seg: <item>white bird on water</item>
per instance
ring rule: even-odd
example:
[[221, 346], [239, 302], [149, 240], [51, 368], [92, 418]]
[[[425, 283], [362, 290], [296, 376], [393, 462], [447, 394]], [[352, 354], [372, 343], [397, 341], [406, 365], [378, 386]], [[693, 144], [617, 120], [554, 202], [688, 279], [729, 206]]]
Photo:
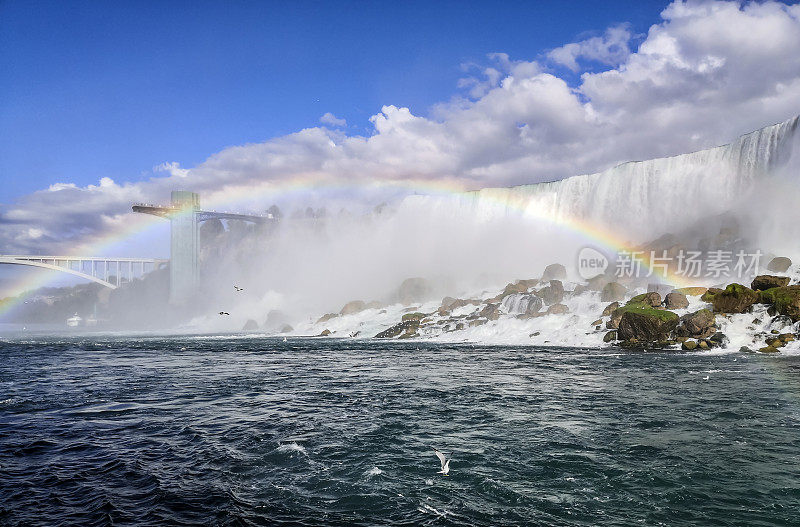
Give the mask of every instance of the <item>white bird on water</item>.
[[449, 466], [451, 460], [446, 458], [444, 453], [441, 452], [434, 448], [435, 455], [439, 458], [441, 465], [441, 470], [437, 473], [445, 475], [449, 474], [450, 467]]
[[703, 380], [707, 380], [705, 381], [709, 380], [710, 377], [708, 375], [704, 377]]

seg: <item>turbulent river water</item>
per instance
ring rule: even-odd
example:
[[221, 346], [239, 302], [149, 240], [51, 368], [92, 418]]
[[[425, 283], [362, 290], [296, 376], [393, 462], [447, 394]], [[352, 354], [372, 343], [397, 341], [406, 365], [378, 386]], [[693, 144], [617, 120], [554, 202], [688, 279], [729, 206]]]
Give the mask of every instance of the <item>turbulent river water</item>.
[[[341, 340], [183, 337], [164, 338], [73, 337], [2, 341], [0, 354], [0, 525], [216, 524], [230, 525], [797, 525], [800, 508], [800, 356], [767, 356], [738, 353], [641, 353], [585, 349], [497, 347]], [[450, 476], [440, 475], [433, 447], [452, 455]]]

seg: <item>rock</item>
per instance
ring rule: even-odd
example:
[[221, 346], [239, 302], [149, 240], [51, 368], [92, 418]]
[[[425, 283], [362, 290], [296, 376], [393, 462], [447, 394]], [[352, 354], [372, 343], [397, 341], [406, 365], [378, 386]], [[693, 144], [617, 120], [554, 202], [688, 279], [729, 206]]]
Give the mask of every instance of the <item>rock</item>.
[[284, 324], [288, 323], [288, 315], [283, 312], [279, 310], [272, 310], [268, 312], [268, 313], [265, 321], [263, 325], [264, 328], [270, 331], [274, 330], [280, 327]]
[[489, 321], [486, 319], [476, 319], [469, 321], [468, 326], [470, 327], [474, 327], [486, 324]]
[[758, 351], [762, 353], [776, 353], [780, 351], [776, 348], [772, 346], [767, 346], [759, 349]]
[[293, 331], [294, 331], [294, 329], [291, 325], [287, 324], [285, 324], [280, 328], [279, 333], [289, 333]]
[[603, 317], [611, 315], [611, 313], [620, 307], [620, 303], [618, 302], [612, 302], [612, 303], [605, 307], [601, 315]]
[[681, 316], [678, 327], [675, 330], [675, 335], [680, 337], [705, 338], [715, 333], [715, 316], [709, 309], [701, 309], [701, 310]]
[[331, 331], [329, 329], [325, 329], [317, 336], [322, 337], [326, 337], [331, 335]]
[[627, 306], [620, 309], [624, 310], [619, 323], [618, 336], [620, 340], [643, 342], [654, 342], [666, 340], [678, 324], [679, 320], [678, 315], [670, 311], [653, 309], [653, 308]]
[[603, 341], [606, 343], [611, 342], [617, 340], [617, 330], [613, 330], [608, 332], [604, 335]]
[[759, 300], [759, 294], [743, 285], [734, 283], [727, 286], [725, 290], [711, 295], [711, 289], [704, 297], [708, 296], [715, 312], [720, 313], [743, 313]]
[[409, 313], [402, 315], [401, 320], [402, 322], [413, 321], [420, 321], [425, 317], [425, 313], [416, 312], [412, 312], [414, 313]]
[[794, 323], [800, 321], [800, 285], [789, 286], [772, 288], [765, 291], [761, 291], [759, 295], [761, 303], [770, 304], [774, 309], [779, 314], [790, 318]]
[[605, 286], [613, 281], [610, 277], [604, 274], [600, 274], [588, 280], [586, 288], [592, 291], [602, 291]]
[[707, 339], [713, 347], [725, 347], [729, 343], [729, 339], [723, 332], [717, 332]]
[[337, 313], [329, 313], [324, 315], [317, 320], [317, 324], [326, 322], [330, 320], [339, 316]]
[[500, 309], [500, 304], [492, 303], [493, 304], [488, 304], [480, 311], [479, 315], [489, 320], [497, 320], [501, 314]]
[[398, 301], [405, 305], [423, 302], [429, 298], [432, 292], [432, 286], [426, 279], [419, 277], [405, 279], [399, 287], [396, 294]]
[[776, 257], [771, 260], [767, 266], [767, 270], [774, 272], [786, 272], [792, 264], [792, 262], [789, 258], [785, 257]]
[[523, 293], [527, 292], [528, 287], [520, 282], [515, 283], [511, 283], [506, 286], [500, 296], [503, 297], [514, 294]]
[[378, 333], [374, 338], [378, 338], [382, 339], [387, 338], [393, 338], [397, 337], [402, 338], [408, 338], [416, 336], [419, 325], [419, 320], [410, 320], [402, 322], [383, 331]]
[[794, 334], [788, 333], [782, 333], [784, 334], [780, 334], [778, 338], [784, 342], [785, 343], [791, 342], [796, 340], [796, 338]]
[[629, 300], [628, 304], [635, 304], [639, 303], [644, 304], [651, 307], [659, 307], [662, 302], [661, 296], [657, 291], [652, 291], [634, 297]]
[[776, 338], [769, 338], [765, 341], [768, 346], [771, 346], [777, 348], [783, 347], [787, 344], [779, 338], [775, 337]]
[[754, 290], [761, 291], [770, 289], [776, 287], [783, 287], [788, 286], [790, 282], [790, 278], [771, 275], [759, 275], [752, 281], [751, 288]]
[[602, 319], [599, 319], [590, 324], [591, 326], [595, 326], [596, 327], [603, 323]]
[[624, 297], [627, 292], [627, 288], [617, 282], [610, 282], [603, 287], [600, 300], [603, 302], [608, 302], [621, 301]]
[[522, 279], [517, 282], [518, 285], [524, 286], [526, 291], [531, 288], [536, 286], [539, 282], [539, 280], [537, 279]]
[[753, 351], [752, 349], [747, 346], [741, 346], [739, 350], [739, 352], [748, 353], [752, 353]]
[[457, 299], [452, 297], [447, 296], [443, 298], [440, 308], [447, 310], [450, 310], [452, 305], [459, 301]]
[[697, 348], [698, 344], [696, 341], [692, 340], [687, 340], [682, 343], [682, 349], [691, 351]]
[[717, 288], [715, 288], [711, 287], [713, 288], [708, 288], [706, 292], [705, 293], [701, 295], [701, 300], [705, 302], [709, 302], [710, 303], [714, 296], [720, 293], [724, 290]]
[[528, 304], [526, 310], [524, 314], [529, 317], [534, 315], [538, 313], [543, 306], [543, 300], [539, 297], [535, 295], [528, 295], [527, 300]]
[[542, 281], [559, 280], [566, 280], [567, 276], [566, 269], [564, 265], [560, 264], [551, 264], [546, 267], [543, 273], [542, 277]]
[[258, 329], [259, 328], [258, 324], [255, 320], [251, 319], [248, 319], [244, 325], [242, 329], [244, 331], [253, 331]]
[[357, 313], [362, 311], [366, 309], [366, 303], [360, 300], [356, 300], [346, 303], [340, 311], [339, 315], [348, 315]]
[[708, 288], [702, 287], [687, 287], [683, 288], [679, 288], [672, 291], [678, 293], [688, 296], [700, 296], [704, 294], [708, 291]]
[[664, 301], [664, 306], [668, 309], [682, 309], [688, 307], [689, 303], [686, 295], [679, 293], [673, 291], [667, 294]]
[[539, 336], [541, 333], [537, 331], [530, 334], [529, 335], [530, 338], [537, 336]]
[[709, 349], [710, 347], [709, 343], [705, 340], [702, 340], [698, 341], [698, 348], [705, 350]]
[[549, 307], [546, 314], [564, 314], [569, 313], [569, 308], [565, 305], [560, 303], [556, 303]]
[[549, 285], [534, 293], [543, 300], [544, 304], [549, 306], [561, 302], [564, 297], [564, 291], [562, 282], [558, 280], [551, 280]]

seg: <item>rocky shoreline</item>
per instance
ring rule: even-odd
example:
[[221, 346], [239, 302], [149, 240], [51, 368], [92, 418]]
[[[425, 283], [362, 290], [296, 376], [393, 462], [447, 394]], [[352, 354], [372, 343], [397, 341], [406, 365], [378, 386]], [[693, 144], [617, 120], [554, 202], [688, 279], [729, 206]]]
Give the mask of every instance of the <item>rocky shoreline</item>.
[[[348, 302], [338, 313], [329, 313], [318, 318], [309, 328], [312, 335], [327, 337], [352, 337], [384, 339], [437, 339], [452, 340], [462, 333], [467, 341], [475, 331], [493, 327], [495, 331], [524, 331], [527, 323], [540, 322], [544, 327], [527, 335], [532, 343], [559, 344], [559, 333], [567, 330], [585, 335], [587, 344], [600, 343], [605, 346], [644, 350], [662, 349], [703, 350], [732, 347], [732, 341], [725, 328], [743, 327], [736, 341], [747, 343], [733, 349], [765, 353], [776, 353], [788, 346], [796, 346], [800, 340], [800, 284], [787, 274], [792, 264], [788, 258], [779, 257], [772, 260], [762, 274], [757, 275], [748, 286], [734, 282], [718, 287], [688, 287], [672, 289], [660, 284], [645, 285], [648, 291], [640, 292], [642, 284], [621, 282], [612, 275], [603, 274], [582, 282], [568, 282], [566, 268], [558, 263], [548, 266], [540, 278], [518, 280], [508, 284], [501, 291], [468, 298], [443, 297], [440, 302], [430, 301], [431, 285], [422, 278], [407, 279], [399, 288], [393, 305], [359, 301]], [[380, 331], [367, 334], [370, 319], [379, 320]], [[384, 321], [395, 311], [400, 316], [387, 325]], [[554, 328], [553, 340], [547, 340], [548, 328]], [[283, 334], [295, 330], [283, 327]]]

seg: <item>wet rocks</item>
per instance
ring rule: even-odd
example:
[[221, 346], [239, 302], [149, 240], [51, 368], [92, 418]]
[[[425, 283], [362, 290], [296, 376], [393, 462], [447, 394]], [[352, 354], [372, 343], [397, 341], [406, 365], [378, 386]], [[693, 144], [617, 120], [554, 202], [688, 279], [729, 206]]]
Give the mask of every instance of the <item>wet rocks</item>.
[[399, 302], [405, 305], [409, 305], [423, 302], [429, 298], [432, 292], [433, 288], [429, 281], [424, 278], [418, 277], [410, 278], [403, 281], [396, 292], [396, 296]]
[[381, 339], [394, 338], [409, 338], [417, 336], [417, 332], [420, 322], [419, 320], [408, 320], [400, 323], [376, 334], [375, 338]]
[[615, 330], [611, 330], [613, 331], [609, 331], [604, 335], [603, 342], [607, 343], [612, 342], [617, 340], [617, 331]]
[[759, 293], [759, 298], [762, 303], [770, 304], [775, 311], [779, 314], [790, 318], [794, 322], [800, 321], [800, 285], [789, 286], [772, 288]]
[[774, 272], [786, 272], [792, 264], [792, 260], [787, 257], [776, 257], [771, 260], [767, 266], [767, 270]]
[[777, 287], [783, 287], [788, 286], [791, 278], [772, 275], [759, 275], [752, 281], [751, 288], [757, 291], [762, 291]]
[[734, 283], [727, 286], [725, 290], [713, 293], [711, 289], [703, 296], [704, 300], [712, 304], [716, 313], [744, 313], [755, 303], [759, 301], [759, 294], [743, 285]]
[[329, 313], [324, 315], [317, 320], [317, 324], [326, 322], [339, 316], [339, 314], [335, 313]]
[[347, 303], [343, 306], [339, 313], [341, 315], [348, 315], [357, 313], [362, 311], [366, 309], [366, 303], [360, 300], [355, 300]]
[[550, 306], [547, 311], [547, 314], [565, 314], [570, 312], [569, 307], [561, 303], [557, 303]]
[[657, 291], [652, 291], [633, 297], [628, 303], [628, 305], [637, 304], [643, 304], [652, 307], [659, 307], [662, 302], [661, 296]]
[[674, 291], [667, 294], [664, 300], [664, 306], [668, 309], [682, 309], [688, 307], [689, 303], [686, 295]]
[[611, 315], [614, 311], [620, 307], [620, 303], [618, 302], [612, 302], [612, 303], [606, 306], [603, 311], [601, 315], [603, 317]]
[[700, 339], [709, 337], [716, 332], [715, 325], [715, 315], [709, 309], [700, 309], [702, 310], [687, 314], [681, 317], [678, 325], [675, 329], [675, 335], [679, 337], [683, 337]]
[[564, 265], [560, 264], [551, 264], [546, 267], [543, 273], [542, 277], [542, 281], [559, 280], [561, 281], [566, 280], [567, 276], [566, 269]]
[[259, 327], [258, 323], [254, 320], [252, 319], [248, 319], [244, 325], [242, 329], [242, 331], [254, 331], [258, 329]]
[[480, 311], [479, 316], [487, 319], [488, 320], [495, 320], [499, 319], [501, 313], [500, 308], [500, 304], [492, 303], [488, 304]]
[[325, 329], [318, 335], [316, 336], [321, 337], [326, 337], [331, 335], [331, 331], [329, 329]]
[[547, 286], [534, 293], [543, 300], [544, 304], [548, 306], [559, 303], [564, 299], [564, 290], [562, 282], [558, 280], [551, 280], [548, 286]]
[[627, 292], [627, 288], [617, 282], [610, 282], [603, 287], [600, 298], [602, 302], [608, 302], [621, 301], [624, 297]]
[[618, 337], [621, 340], [641, 342], [657, 342], [667, 340], [679, 321], [678, 315], [670, 311], [639, 307], [628, 307], [623, 313], [619, 322]]

